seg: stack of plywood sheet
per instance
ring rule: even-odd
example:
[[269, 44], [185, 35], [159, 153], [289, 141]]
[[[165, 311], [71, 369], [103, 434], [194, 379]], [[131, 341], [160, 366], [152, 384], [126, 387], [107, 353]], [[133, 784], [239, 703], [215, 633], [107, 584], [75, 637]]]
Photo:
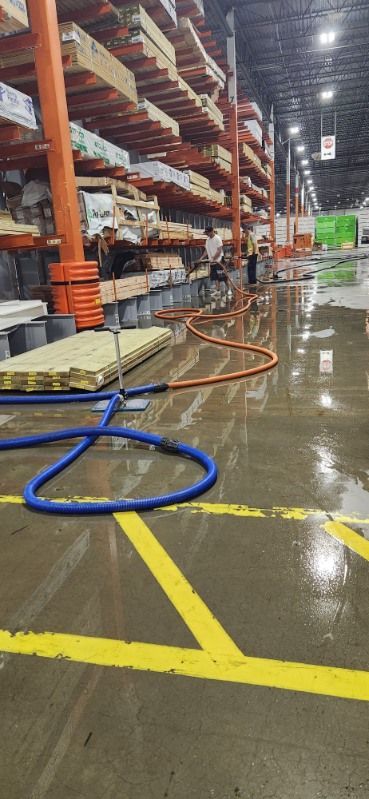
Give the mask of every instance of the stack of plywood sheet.
[[27, 5], [26, 0], [0, 0], [0, 33], [13, 33], [24, 29], [28, 27], [28, 22]]
[[218, 164], [220, 167], [226, 171], [231, 172], [232, 168], [232, 153], [220, 145], [218, 144], [209, 144], [202, 147], [201, 150], [203, 154], [211, 158], [213, 162]]
[[[73, 388], [89, 391], [95, 391], [117, 378], [117, 368], [113, 335], [108, 332], [97, 333], [93, 331], [86, 331], [9, 359], [0, 363], [0, 389], [5, 390], [36, 391], [65, 390]], [[152, 327], [147, 329], [122, 331], [119, 336], [122, 356], [122, 364], [124, 371], [131, 369], [170, 343], [171, 339], [171, 332], [163, 328]]]
[[148, 287], [146, 277], [144, 274], [136, 274], [129, 277], [125, 277], [114, 281], [108, 281], [100, 283], [100, 291], [101, 301], [103, 305], [113, 302], [116, 300], [123, 300], [143, 295], [148, 293]]
[[154, 270], [177, 269], [183, 268], [183, 263], [182, 259], [179, 255], [172, 253], [166, 253], [154, 254], [150, 253], [142, 256], [142, 258], [145, 268], [149, 270]]

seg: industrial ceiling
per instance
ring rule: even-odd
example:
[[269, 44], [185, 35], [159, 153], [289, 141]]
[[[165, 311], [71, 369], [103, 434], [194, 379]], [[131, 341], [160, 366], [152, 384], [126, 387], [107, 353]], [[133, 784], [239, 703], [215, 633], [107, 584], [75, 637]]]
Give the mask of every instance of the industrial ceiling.
[[[321, 209], [349, 207], [362, 204], [369, 192], [369, 3], [362, 0], [239, 0], [229, 4], [228, 0], [208, 0], [207, 8], [214, 31], [224, 41], [227, 34], [226, 15], [233, 5], [235, 9], [235, 19], [239, 84], [250, 98], [260, 105], [265, 119], [273, 113], [277, 131], [276, 154], [276, 210], [283, 212], [285, 208], [286, 145], [280, 143], [288, 138], [290, 126], [299, 126], [300, 133], [291, 137], [292, 156], [303, 175], [304, 167], [312, 172], [305, 180], [312, 179], [316, 190], [317, 204]], [[323, 162], [311, 157], [320, 153], [322, 114], [324, 135], [333, 133], [336, 112], [336, 159]], [[296, 144], [305, 145], [303, 156], [296, 154]], [[301, 158], [308, 159], [308, 164], [300, 166]], [[322, 91], [329, 95], [325, 100], [321, 95]]]

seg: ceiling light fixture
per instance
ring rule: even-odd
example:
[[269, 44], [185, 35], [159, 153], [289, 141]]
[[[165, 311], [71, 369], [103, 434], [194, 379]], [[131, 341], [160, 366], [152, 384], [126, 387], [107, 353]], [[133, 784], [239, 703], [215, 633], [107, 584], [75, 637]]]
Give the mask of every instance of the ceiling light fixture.
[[320, 40], [322, 44], [331, 44], [333, 43], [335, 39], [335, 35], [336, 35], [334, 31], [328, 31], [326, 32], [322, 32], [320, 35]]
[[298, 126], [291, 126], [289, 129], [289, 133], [290, 135], [294, 135], [298, 134], [300, 129], [299, 128]]
[[305, 151], [305, 146], [303, 145], [298, 145], [296, 148], [296, 152], [299, 152], [300, 153]]
[[327, 100], [332, 98], [333, 96], [333, 90], [323, 90], [321, 93], [321, 97], [323, 100]]
[[304, 171], [304, 175], [309, 175], [311, 174], [311, 170], [309, 169], [305, 169]]

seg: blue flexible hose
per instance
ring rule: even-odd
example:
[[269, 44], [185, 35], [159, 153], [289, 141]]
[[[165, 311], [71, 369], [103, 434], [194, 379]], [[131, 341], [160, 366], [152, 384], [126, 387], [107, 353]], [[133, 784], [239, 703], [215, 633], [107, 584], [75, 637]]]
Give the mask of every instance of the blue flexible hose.
[[[217, 467], [214, 461], [202, 451], [179, 442], [173, 442], [155, 434], [141, 432], [121, 427], [112, 427], [108, 426], [121, 401], [121, 395], [117, 392], [105, 392], [104, 393], [73, 395], [51, 395], [32, 397], [16, 396], [0, 397], [0, 405], [24, 405], [72, 402], [85, 402], [93, 400], [109, 400], [109, 404], [97, 426], [67, 429], [60, 431], [10, 439], [0, 441], [0, 450], [19, 449], [76, 438], [84, 439], [57, 461], [27, 483], [23, 495], [28, 506], [38, 511], [71, 515], [113, 513], [131, 511], [143, 511], [191, 500], [205, 492], [217, 481]], [[100, 436], [113, 436], [138, 441], [188, 458], [200, 464], [206, 473], [201, 479], [192, 485], [168, 494], [139, 499], [130, 499], [109, 501], [87, 502], [64, 501], [58, 502], [38, 497], [35, 492], [63, 471], [87, 450]], [[165, 389], [155, 384], [128, 389], [126, 396], [133, 396], [144, 393], [156, 392]]]

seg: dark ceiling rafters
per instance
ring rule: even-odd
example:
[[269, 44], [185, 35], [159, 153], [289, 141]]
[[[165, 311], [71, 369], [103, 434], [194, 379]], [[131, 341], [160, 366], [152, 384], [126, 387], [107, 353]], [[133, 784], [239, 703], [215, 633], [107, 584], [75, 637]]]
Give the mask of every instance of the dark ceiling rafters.
[[[268, 117], [273, 106], [277, 130], [276, 169], [277, 183], [276, 188], [277, 210], [284, 209], [285, 153], [280, 141], [288, 137], [288, 124], [299, 124], [301, 131], [299, 139], [305, 146], [304, 157], [309, 157], [309, 165], [319, 201], [323, 208], [331, 207], [334, 199], [342, 205], [350, 205], [369, 193], [369, 126], [369, 0], [253, 0], [206, 0], [209, 19], [224, 40], [224, 27], [221, 22], [232, 5], [235, 10], [239, 80], [247, 95], [262, 108], [264, 119]], [[320, 151], [320, 113], [327, 114], [337, 110], [337, 160], [328, 164], [312, 160], [310, 155]], [[331, 48], [320, 44], [319, 34], [325, 30], [335, 30], [336, 38]], [[319, 94], [325, 88], [334, 90], [333, 102], [325, 106]]]

